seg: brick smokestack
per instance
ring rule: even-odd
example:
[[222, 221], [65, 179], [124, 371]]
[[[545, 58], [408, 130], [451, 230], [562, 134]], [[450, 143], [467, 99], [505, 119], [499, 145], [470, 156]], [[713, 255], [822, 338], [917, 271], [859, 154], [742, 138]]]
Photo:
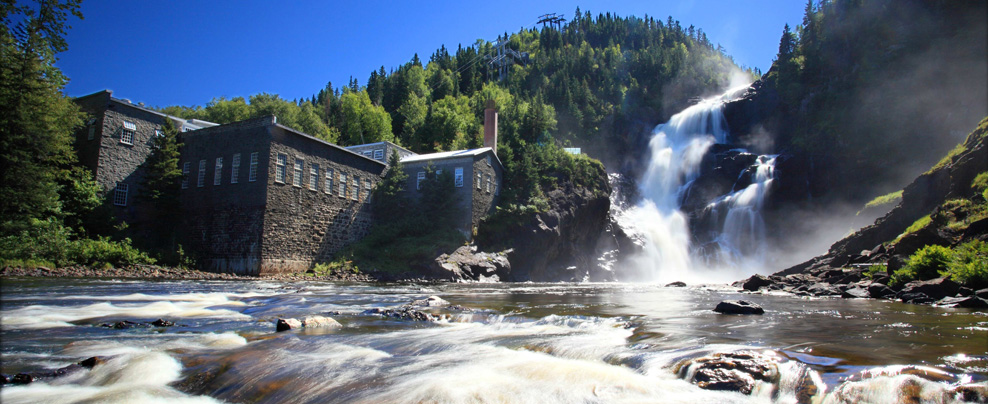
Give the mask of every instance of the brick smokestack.
[[496, 154], [497, 144], [497, 129], [498, 125], [497, 123], [498, 115], [495, 103], [493, 99], [489, 99], [486, 103], [484, 125], [484, 147], [491, 147]]

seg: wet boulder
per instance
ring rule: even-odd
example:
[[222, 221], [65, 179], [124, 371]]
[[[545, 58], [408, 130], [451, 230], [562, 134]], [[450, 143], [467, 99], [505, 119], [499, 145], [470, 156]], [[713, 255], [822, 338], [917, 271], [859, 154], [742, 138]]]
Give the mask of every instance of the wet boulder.
[[721, 302], [715, 307], [714, 311], [719, 313], [726, 314], [759, 315], [764, 314], [764, 309], [755, 303], [743, 300], [736, 300], [732, 301], [725, 301]]
[[894, 290], [882, 283], [875, 282], [868, 285], [867, 289], [870, 297], [875, 298], [887, 299], [890, 298], [895, 297], [896, 293]]
[[105, 362], [104, 358], [96, 356], [88, 358], [80, 362], [57, 369], [37, 372], [19, 373], [11, 377], [4, 375], [0, 381], [0, 385], [9, 384], [20, 384], [18, 385], [29, 384], [38, 381], [44, 381], [68, 375], [86, 369], [91, 369], [96, 366]]
[[411, 302], [410, 306], [429, 307], [443, 307], [451, 305], [449, 302], [437, 296], [429, 296], [429, 297]]
[[410, 306], [402, 306], [402, 307], [391, 309], [376, 308], [364, 311], [363, 314], [372, 315], [377, 315], [401, 320], [412, 321], [433, 322], [441, 320], [447, 320], [451, 317], [447, 314], [435, 315], [417, 310]]
[[778, 381], [779, 374], [776, 357], [753, 351], [740, 351], [731, 353], [717, 353], [712, 355], [691, 360], [680, 364], [677, 370], [679, 376], [703, 389], [739, 392], [745, 394], [751, 394], [756, 388], [759, 382], [766, 383], [774, 383]]
[[771, 279], [767, 276], [761, 275], [756, 274], [745, 280], [741, 285], [744, 290], [749, 291], [756, 291], [763, 287], [767, 287], [773, 283]]
[[965, 297], [946, 297], [936, 302], [937, 305], [945, 307], [975, 308], [984, 308], [988, 307], [988, 300], [983, 299], [975, 296], [967, 296]]
[[[919, 366], [889, 366], [862, 371], [849, 377], [834, 389], [827, 399], [828, 403], [894, 402], [899, 403], [954, 402], [959, 398], [966, 402], [985, 402], [976, 400], [986, 391], [983, 384], [956, 386], [962, 379], [950, 373], [934, 368]], [[976, 399], [970, 401], [968, 397]]]
[[806, 290], [810, 295], [815, 296], [834, 296], [841, 295], [841, 291], [836, 287], [830, 284], [821, 282], [809, 286]]
[[665, 285], [665, 287], [685, 287], [688, 285], [685, 283], [680, 281], [676, 281]]
[[954, 296], [959, 292], [960, 285], [948, 278], [943, 277], [924, 281], [914, 281], [906, 284], [899, 293], [899, 297], [905, 301], [907, 300], [902, 296], [921, 294], [928, 296], [931, 300], [938, 300], [945, 297]]
[[869, 298], [870, 296], [868, 289], [860, 287], [852, 287], [843, 291], [840, 295], [844, 298]]
[[293, 318], [284, 318], [276, 320], [276, 331], [279, 332], [302, 328], [302, 324], [300, 320]]

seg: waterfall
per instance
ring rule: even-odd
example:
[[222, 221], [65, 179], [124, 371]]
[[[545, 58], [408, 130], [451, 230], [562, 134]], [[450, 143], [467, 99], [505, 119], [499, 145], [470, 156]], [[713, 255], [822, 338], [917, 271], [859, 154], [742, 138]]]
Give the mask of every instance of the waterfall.
[[701, 173], [701, 164], [712, 145], [728, 143], [729, 130], [722, 109], [725, 102], [732, 99], [748, 86], [730, 89], [719, 97], [704, 100], [672, 116], [670, 120], [654, 129], [649, 144], [649, 162], [639, 182], [641, 199], [635, 206], [617, 215], [618, 222], [643, 242], [643, 253], [635, 258], [631, 270], [625, 272], [636, 280], [664, 282], [668, 281], [717, 282], [737, 279], [740, 273], [750, 272], [752, 266], [760, 263], [764, 255], [765, 231], [760, 211], [774, 177], [775, 156], [759, 156], [753, 165], [740, 174], [750, 184], [713, 200], [706, 208], [713, 219], [717, 233], [712, 245], [696, 246], [689, 225], [690, 217], [681, 209], [685, 194]]

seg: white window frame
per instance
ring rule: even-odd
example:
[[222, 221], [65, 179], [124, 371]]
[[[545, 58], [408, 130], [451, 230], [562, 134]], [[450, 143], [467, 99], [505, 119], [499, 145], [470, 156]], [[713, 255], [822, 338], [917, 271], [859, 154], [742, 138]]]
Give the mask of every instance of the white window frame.
[[298, 187], [302, 187], [304, 180], [303, 181], [304, 165], [304, 159], [296, 157], [293, 164], [293, 186]]
[[314, 191], [318, 191], [320, 169], [320, 165], [315, 163], [311, 163], [310, 168], [309, 189]]
[[372, 182], [370, 178], [366, 178], [364, 181], [364, 202], [365, 202], [369, 203], [371, 198], [373, 186]]
[[120, 143], [128, 145], [133, 145], [136, 136], [136, 124], [128, 121], [124, 121], [121, 131]]
[[248, 182], [255, 182], [257, 178], [258, 160], [258, 152], [252, 152], [250, 156], [250, 161]]
[[203, 159], [199, 161], [198, 177], [197, 182], [197, 187], [200, 188], [204, 187], [204, 184], [206, 172], [206, 161], [207, 160]]
[[487, 175], [486, 188], [486, 193], [491, 193], [491, 186], [492, 180], [490, 175]]
[[380, 161], [384, 161], [384, 149], [375, 149], [373, 152], [373, 158], [376, 160]]
[[128, 197], [129, 189], [129, 185], [125, 183], [117, 183], [114, 190], [113, 204], [116, 206], [127, 206]]
[[324, 192], [327, 194], [332, 194], [333, 190], [333, 184], [335, 172], [332, 168], [327, 168], [325, 176], [325, 187]]
[[478, 171], [477, 178], [478, 176], [476, 186], [477, 190], [482, 190], [483, 174], [479, 172]]
[[463, 187], [464, 181], [464, 175], [463, 168], [461, 167], [455, 167], [454, 172], [454, 186], [457, 187]]
[[232, 158], [231, 167], [231, 177], [230, 184], [237, 184], [239, 181], [239, 174], [241, 155], [240, 153], [235, 153]]
[[372, 151], [368, 150], [366, 150], [361, 152], [362, 155], [368, 158], [372, 158]]
[[181, 189], [188, 189], [189, 185], [189, 176], [191, 168], [191, 162], [183, 162], [182, 174]]
[[287, 155], [282, 153], [278, 153], [276, 157], [276, 163], [275, 182], [284, 184], [286, 179], [287, 173]]
[[213, 185], [218, 186], [222, 184], [222, 179], [223, 157], [217, 157], [215, 161], [214, 172], [214, 178]]
[[355, 175], [352, 178], [351, 184], [352, 190], [351, 199], [355, 201], [360, 201], [360, 177]]
[[340, 174], [338, 184], [338, 193], [340, 198], [346, 198], [347, 182], [347, 174], [341, 171]]
[[420, 170], [417, 174], [416, 185], [416, 190], [420, 190], [422, 181], [424, 181], [425, 177], [425, 172]]

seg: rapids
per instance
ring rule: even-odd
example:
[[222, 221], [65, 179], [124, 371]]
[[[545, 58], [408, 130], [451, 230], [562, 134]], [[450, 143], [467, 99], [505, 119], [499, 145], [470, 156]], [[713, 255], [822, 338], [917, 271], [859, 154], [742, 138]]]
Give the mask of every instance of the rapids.
[[[216, 402], [355, 402], [359, 403], [480, 402], [543, 403], [602, 402], [726, 403], [795, 402], [785, 382], [774, 394], [763, 388], [749, 396], [732, 392], [704, 390], [677, 377], [677, 363], [704, 355], [748, 349], [764, 351], [789, 359], [780, 370], [785, 381], [801, 369], [810, 369], [827, 386], [819, 401], [839, 386], [886, 399], [894, 378], [879, 378], [842, 386], [841, 380], [869, 368], [896, 364], [933, 366], [957, 375], [959, 381], [983, 381], [988, 373], [988, 317], [983, 313], [874, 300], [796, 298], [783, 295], [743, 295], [726, 286], [664, 287], [652, 284], [444, 284], [438, 285], [247, 281], [128, 281], [4, 278], [1, 300], [3, 374], [60, 368], [92, 356], [108, 357], [104, 364], [59, 378], [0, 389], [2, 403], [153, 402], [211, 403]], [[362, 313], [367, 309], [399, 306], [430, 295], [437, 295], [464, 309], [451, 311], [450, 319], [435, 322], [411, 322]], [[276, 318], [328, 314], [344, 325], [341, 329], [274, 332]], [[742, 297], [767, 309], [764, 316], [723, 316], [710, 310], [720, 301]], [[167, 328], [141, 327], [119, 330], [99, 325], [123, 320], [146, 322], [160, 317], [177, 324]], [[946, 388], [931, 382], [931, 390]]]

